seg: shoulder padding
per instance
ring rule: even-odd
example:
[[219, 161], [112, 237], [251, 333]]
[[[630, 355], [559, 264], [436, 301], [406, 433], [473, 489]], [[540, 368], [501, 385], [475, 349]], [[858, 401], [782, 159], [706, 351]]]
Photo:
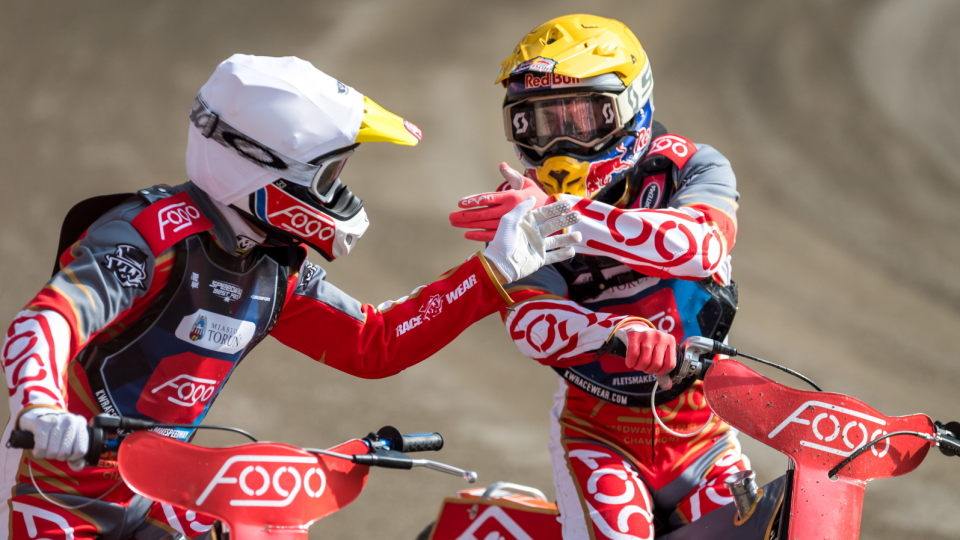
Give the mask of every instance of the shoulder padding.
[[659, 155], [664, 156], [676, 165], [678, 169], [682, 169], [693, 155], [697, 152], [697, 146], [691, 141], [681, 136], [673, 134], [667, 134], [656, 138], [652, 141], [648, 157]]
[[63, 220], [52, 275], [60, 271], [60, 257], [70, 246], [78, 240], [97, 219], [134, 196], [132, 193], [122, 193], [89, 198], [74, 205]]
[[174, 188], [162, 186], [139, 190], [136, 194], [151, 204], [141, 211], [130, 223], [143, 237], [151, 249], [154, 256], [158, 256], [178, 242], [191, 235], [213, 229], [213, 224], [204, 216], [186, 191], [178, 191]]

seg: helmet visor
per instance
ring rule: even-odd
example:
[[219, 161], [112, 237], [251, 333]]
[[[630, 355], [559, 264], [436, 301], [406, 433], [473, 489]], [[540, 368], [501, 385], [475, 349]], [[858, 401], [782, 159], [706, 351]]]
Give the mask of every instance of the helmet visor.
[[508, 141], [542, 152], [546, 150], [558, 141], [569, 141], [582, 147], [592, 147], [602, 142], [622, 128], [619, 118], [615, 94], [586, 94], [541, 97], [527, 99], [506, 106], [504, 110], [504, 119]]

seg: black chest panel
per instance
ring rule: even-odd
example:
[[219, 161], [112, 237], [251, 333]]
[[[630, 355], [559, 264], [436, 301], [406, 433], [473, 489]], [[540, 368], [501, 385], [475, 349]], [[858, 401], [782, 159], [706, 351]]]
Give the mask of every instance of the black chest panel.
[[[189, 237], [176, 245], [176, 261], [168, 283], [157, 299], [137, 322], [113, 340], [85, 348], [79, 357], [99, 406], [105, 413], [179, 424], [199, 424], [232, 372], [247, 353], [266, 337], [278, 318], [285, 297], [287, 268], [266, 253], [256, 251], [243, 260], [225, 254], [210, 244], [210, 236], [204, 233]], [[169, 429], [163, 434], [182, 440], [189, 439], [194, 429]]]

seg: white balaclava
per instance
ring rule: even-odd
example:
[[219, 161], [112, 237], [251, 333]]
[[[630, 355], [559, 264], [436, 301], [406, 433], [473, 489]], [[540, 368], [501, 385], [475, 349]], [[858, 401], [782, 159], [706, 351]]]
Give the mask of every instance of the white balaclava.
[[[364, 96], [315, 68], [311, 63], [295, 57], [265, 57], [236, 54], [221, 63], [200, 90], [200, 95], [210, 109], [233, 127], [283, 155], [305, 162], [334, 150], [354, 144], [364, 115]], [[186, 159], [187, 176], [212, 198], [223, 204], [231, 204], [279, 179], [277, 175], [245, 159], [232, 150], [204, 137], [199, 128], [190, 123]]]

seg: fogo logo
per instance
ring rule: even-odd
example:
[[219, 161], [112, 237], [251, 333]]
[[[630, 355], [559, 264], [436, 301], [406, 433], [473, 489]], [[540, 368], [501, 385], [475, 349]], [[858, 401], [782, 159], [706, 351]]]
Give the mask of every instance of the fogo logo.
[[173, 423], [192, 423], [202, 414], [215, 396], [218, 388], [229, 374], [234, 365], [229, 361], [203, 357], [193, 353], [188, 352], [165, 358], [159, 363], [148, 380], [136, 404], [137, 411], [159, 421]]
[[202, 216], [196, 207], [185, 202], [181, 202], [166, 206], [159, 210], [157, 216], [161, 241], [166, 239], [167, 226], [172, 227], [170, 233], [175, 233], [194, 224], [194, 220], [198, 219]]
[[333, 225], [303, 206], [286, 207], [279, 211], [267, 215], [269, 221], [295, 233], [305, 238], [315, 237], [322, 241], [329, 241], [335, 234], [335, 229]]
[[156, 394], [166, 388], [171, 388], [173, 392], [167, 392], [166, 399], [170, 402], [182, 406], [189, 407], [201, 403], [207, 403], [213, 395], [219, 382], [212, 379], [207, 379], [185, 374], [181, 374], [154, 388], [149, 392]]
[[310, 498], [318, 498], [323, 495], [327, 483], [324, 470], [317, 466], [317, 457], [302, 456], [236, 455], [226, 460], [217, 473], [197, 499], [196, 504], [201, 507], [219, 486], [230, 486], [219, 490], [225, 493], [217, 493], [216, 497], [228, 497], [230, 506], [255, 507], [285, 507], [291, 504], [302, 490]]
[[[774, 438], [790, 425], [797, 424], [809, 427], [809, 431], [799, 445], [846, 457], [869, 442], [888, 433], [883, 428], [886, 424], [885, 420], [854, 410], [818, 401], [809, 401], [802, 404], [777, 427], [769, 433], [768, 438]], [[890, 447], [889, 439], [871, 447], [872, 454], [881, 458], [887, 455]]]

